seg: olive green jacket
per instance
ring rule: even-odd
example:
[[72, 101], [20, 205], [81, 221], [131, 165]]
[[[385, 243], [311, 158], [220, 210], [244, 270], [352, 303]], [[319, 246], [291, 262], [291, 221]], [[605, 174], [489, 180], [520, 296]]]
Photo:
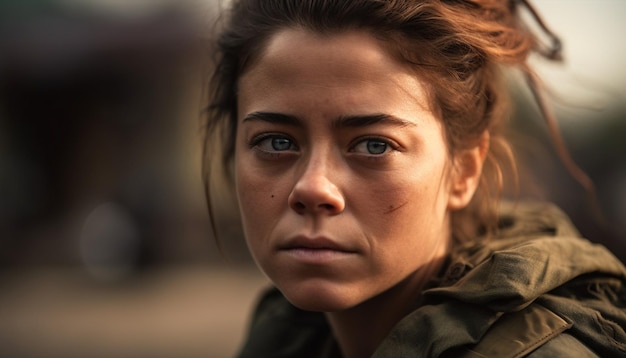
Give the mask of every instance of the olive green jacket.
[[[560, 210], [548, 204], [521, 205], [509, 214], [501, 214], [499, 238], [487, 242], [461, 247], [451, 254], [447, 269], [434, 286], [423, 292], [419, 307], [400, 321], [383, 341], [374, 353], [374, 358], [428, 357], [626, 357], [626, 270], [620, 261], [603, 247], [580, 238], [578, 233]], [[271, 289], [264, 295], [255, 312], [246, 343], [240, 353], [240, 358], [257, 357], [269, 358], [288, 357], [337, 357], [338, 350], [323, 314], [299, 310], [287, 302], [277, 289]]]

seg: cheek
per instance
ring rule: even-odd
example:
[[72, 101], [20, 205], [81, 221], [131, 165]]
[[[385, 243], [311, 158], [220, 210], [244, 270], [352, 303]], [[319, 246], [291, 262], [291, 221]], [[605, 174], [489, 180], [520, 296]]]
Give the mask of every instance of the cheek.
[[270, 197], [269, 188], [261, 183], [255, 176], [251, 174], [249, 170], [238, 168], [236, 175], [236, 188], [239, 205], [245, 225], [249, 218], [253, 218], [267, 210]]
[[271, 198], [265, 187], [256, 183], [257, 181], [248, 170], [242, 170], [240, 166], [236, 166], [237, 170], [235, 176], [237, 197], [238, 201], [243, 232], [250, 252], [256, 261], [265, 256], [265, 243], [263, 238], [267, 236], [267, 221], [270, 217], [268, 216]]
[[273, 180], [258, 174], [258, 171], [243, 161], [240, 161], [236, 163], [236, 171], [235, 176], [237, 197], [238, 201], [243, 225], [246, 236], [261, 234], [276, 220], [281, 209], [281, 203], [286, 203], [285, 190], [282, 189], [288, 186], [277, 179]]
[[362, 218], [362, 224], [368, 225], [375, 232], [377, 237], [398, 237], [425, 235], [432, 230], [439, 229], [446, 212], [444, 185], [441, 180], [441, 171], [434, 170], [407, 177], [406, 171], [403, 176], [396, 175], [385, 181], [377, 181], [370, 184], [369, 190], [362, 191], [360, 203], [358, 205]]

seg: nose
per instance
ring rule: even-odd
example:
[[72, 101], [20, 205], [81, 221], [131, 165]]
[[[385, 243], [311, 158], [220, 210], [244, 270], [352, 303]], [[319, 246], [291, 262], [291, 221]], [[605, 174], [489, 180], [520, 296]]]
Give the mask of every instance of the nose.
[[290, 207], [300, 215], [310, 214], [321, 215], [319, 214], [336, 215], [342, 212], [345, 207], [345, 201], [343, 195], [330, 176], [332, 173], [323, 165], [318, 165], [310, 163], [304, 172], [298, 179], [291, 192], [288, 199]]

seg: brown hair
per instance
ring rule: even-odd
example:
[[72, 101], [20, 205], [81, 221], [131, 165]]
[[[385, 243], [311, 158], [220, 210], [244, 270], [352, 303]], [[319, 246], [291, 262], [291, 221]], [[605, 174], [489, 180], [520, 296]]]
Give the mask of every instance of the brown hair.
[[211, 82], [203, 163], [207, 198], [210, 207], [211, 177], [209, 157], [215, 155], [213, 144], [220, 140], [222, 164], [226, 168], [232, 163], [237, 120], [237, 81], [241, 75], [259, 55], [268, 39], [280, 29], [298, 27], [325, 34], [330, 34], [350, 29], [360, 29], [369, 32], [381, 40], [391, 52], [414, 69], [430, 86], [431, 104], [444, 124], [449, 149], [452, 155], [459, 150], [475, 146], [486, 129], [490, 135], [489, 150], [478, 189], [469, 206], [452, 214], [452, 230], [455, 239], [460, 240], [475, 237], [478, 228], [488, 234], [497, 228], [496, 206], [505, 181], [503, 174], [508, 171], [512, 174], [512, 181], [516, 182], [516, 166], [510, 146], [503, 134], [503, 125], [507, 118], [509, 109], [508, 92], [501, 78], [500, 68], [503, 64], [520, 68], [531, 80], [535, 78], [526, 63], [529, 53], [534, 49], [552, 59], [558, 59], [558, 52], [546, 52], [533, 34], [522, 23], [519, 16], [520, 4], [525, 5], [544, 28], [543, 24], [526, 0], [234, 0], [223, 29], [216, 42], [216, 65]]

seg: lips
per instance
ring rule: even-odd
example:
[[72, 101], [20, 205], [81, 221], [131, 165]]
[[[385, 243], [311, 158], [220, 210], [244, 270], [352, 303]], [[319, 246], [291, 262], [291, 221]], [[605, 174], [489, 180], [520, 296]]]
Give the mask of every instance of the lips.
[[333, 240], [325, 237], [316, 237], [298, 236], [291, 239], [287, 240], [287, 242], [279, 247], [280, 250], [321, 250], [342, 252], [349, 253], [353, 253], [357, 251], [340, 244]]

